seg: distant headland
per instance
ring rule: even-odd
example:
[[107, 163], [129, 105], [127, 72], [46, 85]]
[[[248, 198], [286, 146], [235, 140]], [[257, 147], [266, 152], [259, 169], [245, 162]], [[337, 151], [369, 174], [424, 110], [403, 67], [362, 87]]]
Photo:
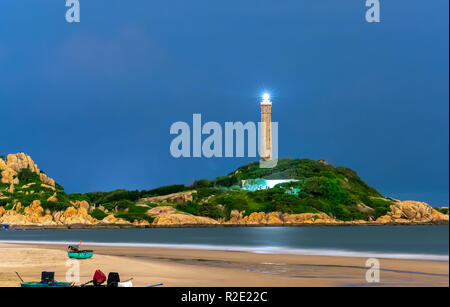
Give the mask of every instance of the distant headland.
[[433, 208], [426, 203], [413, 201], [401, 201], [386, 197], [360, 179], [356, 172], [348, 168], [333, 166], [322, 160], [317, 161], [306, 159], [280, 159], [275, 168], [260, 168], [257, 162], [246, 165], [227, 175], [212, 180], [200, 179], [189, 186], [175, 185], [140, 191], [117, 190], [110, 192], [96, 192], [67, 194], [62, 187], [40, 169], [29, 156], [23, 153], [0, 156], [0, 224], [23, 228], [70, 228], [137, 227], [266, 226], [334, 225], [392, 225], [449, 224], [448, 208]]

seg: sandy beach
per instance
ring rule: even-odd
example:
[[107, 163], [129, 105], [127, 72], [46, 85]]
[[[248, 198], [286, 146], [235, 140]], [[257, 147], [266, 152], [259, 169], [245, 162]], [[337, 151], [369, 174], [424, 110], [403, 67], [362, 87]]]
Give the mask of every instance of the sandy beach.
[[[262, 254], [239, 252], [140, 247], [112, 247], [88, 246], [95, 251], [94, 258], [80, 261], [80, 283], [90, 280], [96, 269], [100, 269], [107, 274], [112, 271], [119, 272], [122, 279], [133, 278], [134, 286], [145, 286], [162, 283], [166, 286], [217, 286], [221, 287], [240, 286], [314, 286], [449, 286], [449, 262], [390, 259], [380, 259], [381, 270], [380, 275], [381, 279], [380, 283], [367, 283], [365, 277], [367, 271], [365, 258], [329, 256], [313, 256], [270, 254]], [[56, 280], [65, 281], [67, 255], [64, 245], [0, 244], [0, 286], [19, 286], [19, 280], [15, 273], [17, 270], [25, 281], [39, 280], [41, 271], [55, 271]]]

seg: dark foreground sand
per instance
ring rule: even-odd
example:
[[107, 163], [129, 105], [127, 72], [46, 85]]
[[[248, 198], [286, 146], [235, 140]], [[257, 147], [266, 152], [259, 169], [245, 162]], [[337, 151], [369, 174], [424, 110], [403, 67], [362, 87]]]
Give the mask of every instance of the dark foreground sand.
[[[260, 254], [239, 252], [171, 249], [140, 247], [88, 247], [96, 251], [93, 258], [80, 261], [80, 276], [81, 282], [90, 280], [95, 270], [100, 269], [107, 274], [110, 270], [119, 272], [122, 279], [133, 278], [134, 286], [145, 286], [161, 283], [167, 286], [320, 286], [449, 286], [449, 262], [388, 259], [380, 259], [381, 269], [381, 282], [377, 284], [368, 284], [365, 277], [367, 271], [365, 258], [268, 254]], [[67, 256], [66, 246], [56, 245], [32, 245], [0, 244], [0, 286], [19, 286], [19, 280], [15, 273], [17, 270], [25, 281], [39, 280], [41, 271], [56, 271], [56, 280], [65, 281]]]

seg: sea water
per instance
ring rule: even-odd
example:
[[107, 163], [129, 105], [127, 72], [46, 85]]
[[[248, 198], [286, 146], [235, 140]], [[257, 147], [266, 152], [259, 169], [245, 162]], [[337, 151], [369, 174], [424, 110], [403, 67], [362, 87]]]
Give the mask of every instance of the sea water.
[[136, 229], [94, 229], [72, 230], [20, 230], [0, 231], [0, 243], [22, 242], [44, 244], [66, 244], [75, 243], [82, 240], [84, 245], [153, 247], [166, 248], [197, 249], [287, 254], [344, 256], [410, 259], [422, 259], [444, 261], [449, 261], [449, 226], [353, 226], [349, 227], [337, 226], [315, 226], [313, 227], [222, 227], [200, 228], [158, 228]]

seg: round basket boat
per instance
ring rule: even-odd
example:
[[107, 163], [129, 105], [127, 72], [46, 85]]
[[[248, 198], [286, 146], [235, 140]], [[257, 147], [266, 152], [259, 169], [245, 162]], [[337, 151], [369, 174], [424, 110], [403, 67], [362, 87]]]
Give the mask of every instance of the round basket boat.
[[79, 246], [69, 246], [68, 251], [68, 256], [69, 258], [80, 259], [88, 259], [93, 257], [93, 250], [81, 250], [77, 247]]
[[69, 258], [80, 259], [88, 259], [93, 257], [93, 251], [91, 250], [81, 250], [83, 251], [71, 252], [73, 251], [68, 251], [68, 256]]

